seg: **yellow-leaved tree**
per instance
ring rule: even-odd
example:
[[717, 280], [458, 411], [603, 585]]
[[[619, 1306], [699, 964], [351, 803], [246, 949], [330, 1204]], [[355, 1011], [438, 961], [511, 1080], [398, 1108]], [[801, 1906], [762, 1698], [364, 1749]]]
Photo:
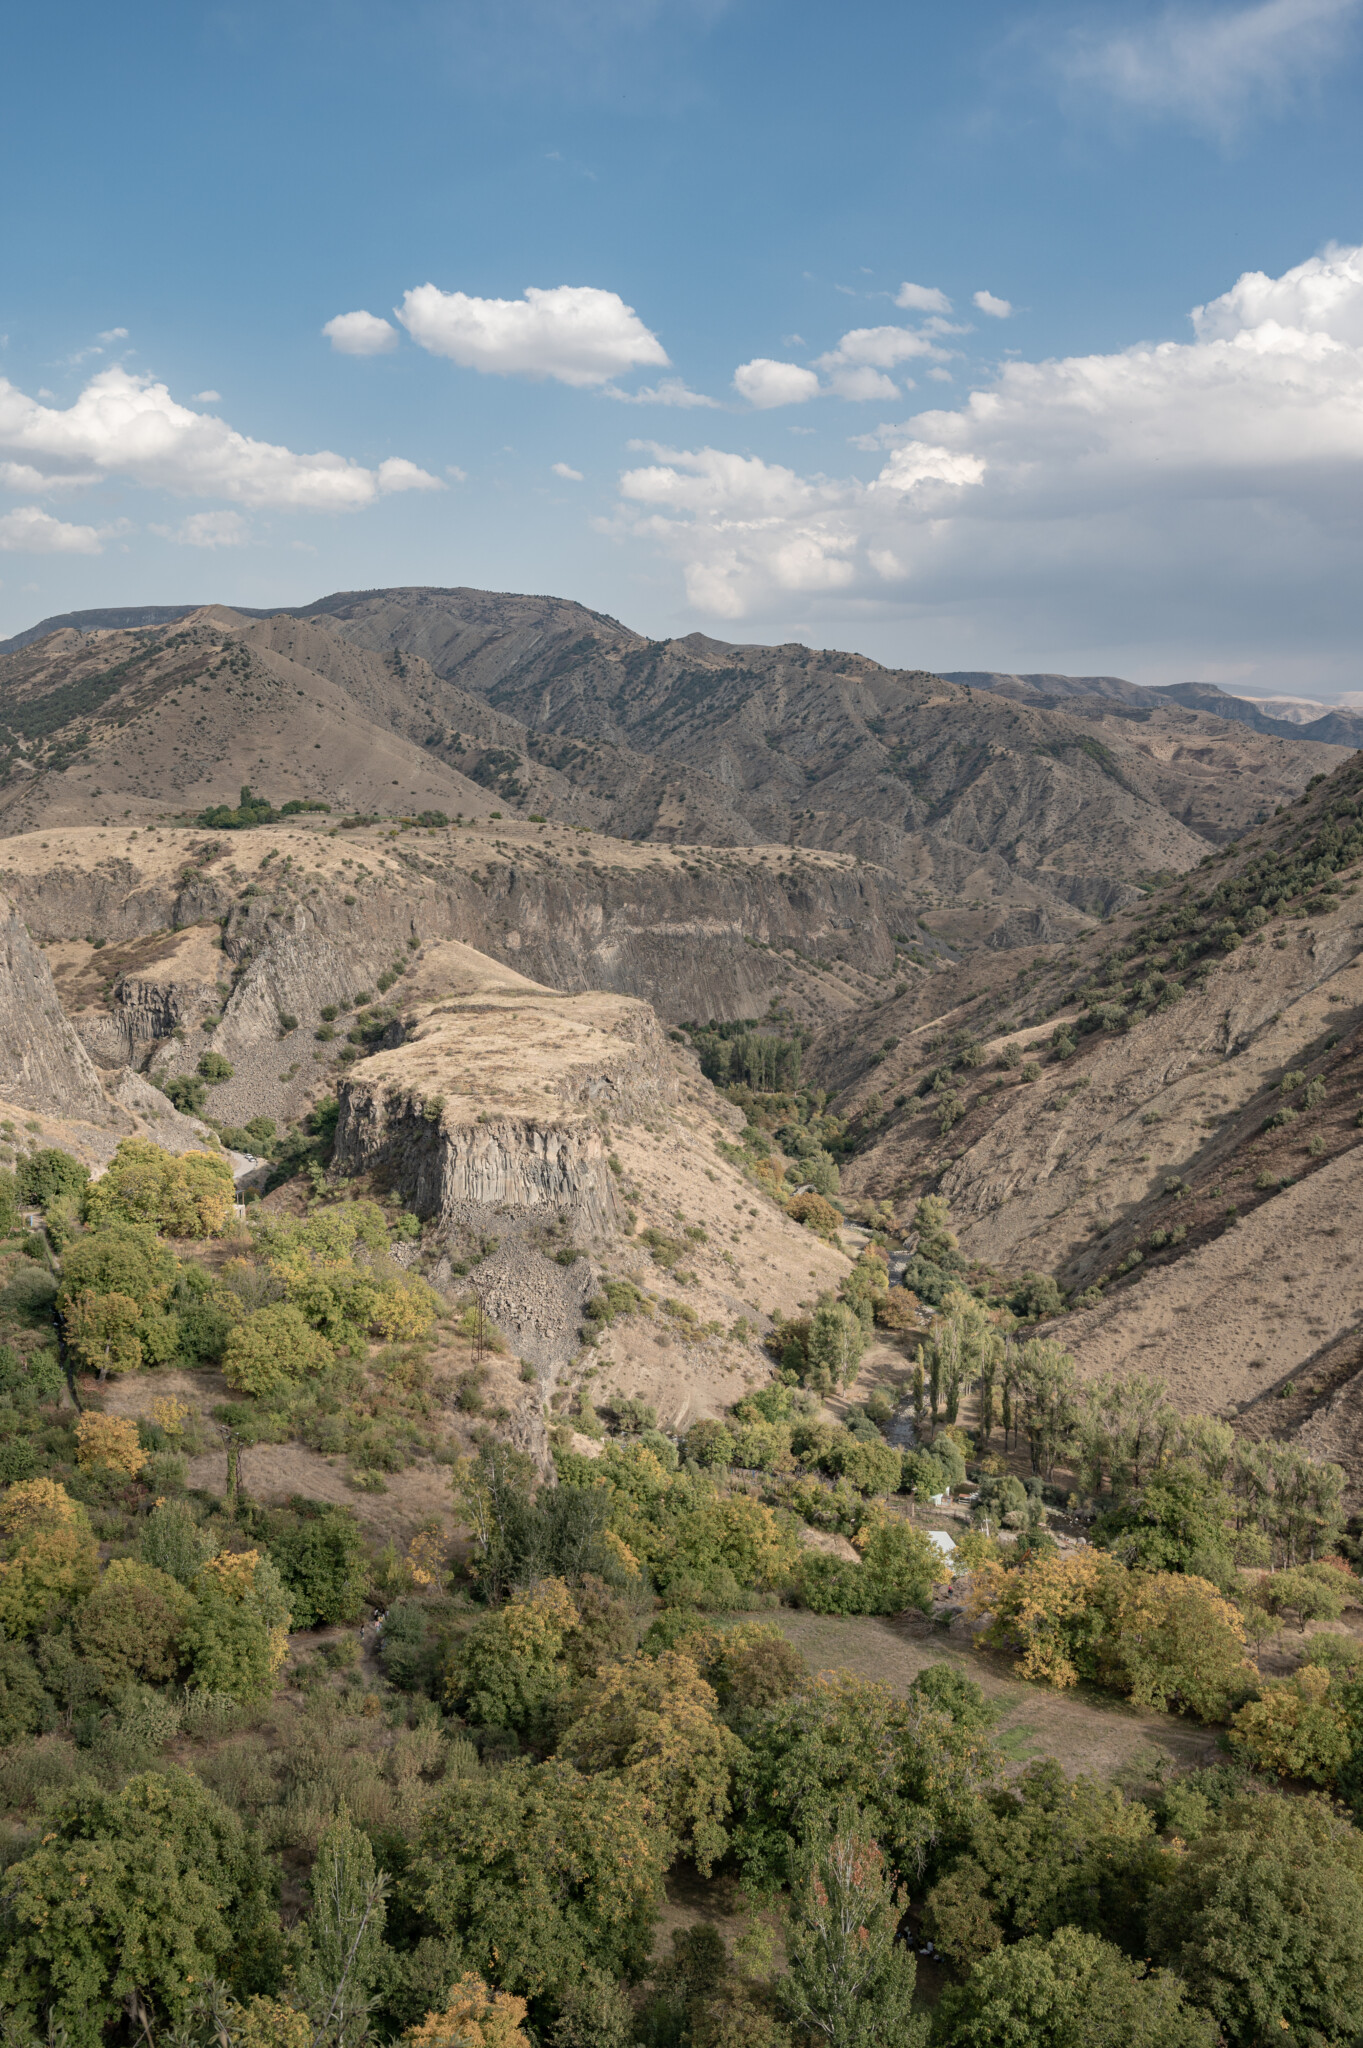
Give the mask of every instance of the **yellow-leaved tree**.
[[230, 1164], [225, 1158], [198, 1150], [175, 1155], [145, 1139], [133, 1138], [121, 1141], [104, 1175], [92, 1184], [86, 1196], [86, 1216], [98, 1226], [121, 1221], [147, 1225], [166, 1235], [181, 1238], [220, 1236], [233, 1216], [234, 1186]]
[[529, 2038], [524, 2029], [528, 2002], [511, 1994], [491, 1990], [479, 1975], [466, 1973], [453, 1988], [443, 2011], [431, 2013], [401, 2038], [411, 2048], [529, 2048]]
[[12, 1485], [0, 1503], [0, 1531], [6, 1538], [6, 1556], [0, 1560], [0, 1631], [14, 1639], [34, 1634], [48, 1619], [87, 1596], [98, 1574], [98, 1552], [84, 1507], [70, 1498], [60, 1484], [45, 1478]]
[[665, 1828], [678, 1848], [689, 1853], [704, 1877], [726, 1850], [732, 1776], [743, 1753], [743, 1745], [717, 1717], [717, 1696], [685, 1651], [674, 1650], [604, 1666], [580, 1698], [577, 1716], [560, 1741], [559, 1752], [587, 1772], [616, 1771], [632, 1789], [648, 1822]]

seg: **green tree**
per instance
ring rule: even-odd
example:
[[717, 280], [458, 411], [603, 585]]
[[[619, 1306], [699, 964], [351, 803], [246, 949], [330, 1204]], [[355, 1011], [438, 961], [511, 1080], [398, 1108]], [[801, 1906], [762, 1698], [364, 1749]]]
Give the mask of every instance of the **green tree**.
[[99, 2048], [113, 2023], [145, 2011], [154, 2027], [183, 2025], [204, 1982], [225, 1976], [250, 1983], [278, 1943], [271, 1876], [259, 1843], [194, 1775], [171, 1767], [134, 1777], [116, 1794], [81, 1780], [47, 1815], [42, 1842], [7, 1872], [9, 1933], [0, 1968], [0, 2005], [29, 2026], [57, 2024], [74, 2048]]
[[98, 1668], [107, 1691], [112, 1693], [138, 1681], [156, 1683], [170, 1680], [177, 1668], [179, 1639], [193, 1604], [190, 1596], [174, 1577], [133, 1559], [111, 1560], [75, 1621], [73, 1635], [81, 1653]]
[[0, 1641], [0, 1745], [9, 1745], [37, 1731], [51, 1716], [52, 1704], [28, 1649], [19, 1642]]
[[912, 1951], [896, 1939], [907, 1901], [895, 1888], [882, 1852], [854, 1807], [841, 1806], [830, 1838], [801, 1854], [795, 1866], [792, 1901], [783, 1919], [788, 1970], [779, 1988], [787, 2015], [802, 2032], [834, 2048], [918, 2048], [927, 2037], [927, 2021], [913, 2014], [916, 1967]]
[[443, 1792], [423, 1824], [418, 1851], [403, 1880], [404, 1898], [423, 1929], [446, 1940], [454, 1967], [475, 1970], [530, 1998], [555, 1995], [591, 1965], [614, 1977], [639, 1975], [648, 1957], [668, 1853], [667, 1836], [644, 1820], [630, 1785], [610, 1773], [586, 1777], [560, 1758], [539, 1765], [519, 1758], [497, 1772], [457, 1780]]
[[223, 1371], [231, 1388], [264, 1397], [280, 1392], [304, 1378], [324, 1371], [335, 1355], [327, 1338], [311, 1327], [302, 1311], [290, 1302], [277, 1302], [255, 1310], [232, 1329], [223, 1348]]
[[143, 1524], [138, 1541], [138, 1554], [143, 1563], [169, 1576], [185, 1587], [191, 1586], [214, 1552], [213, 1542], [199, 1528], [193, 1510], [186, 1500], [167, 1499], [158, 1502]]
[[123, 1139], [102, 1178], [93, 1184], [86, 1199], [87, 1217], [96, 1224], [120, 1222], [148, 1225], [171, 1236], [196, 1238], [220, 1235], [232, 1213], [234, 1188], [230, 1164], [222, 1156], [195, 1151], [175, 1155], [144, 1139]]
[[309, 1502], [297, 1505], [289, 1522], [274, 1517], [266, 1540], [269, 1553], [279, 1571], [292, 1611], [292, 1625], [296, 1630], [356, 1621], [361, 1613], [368, 1575], [367, 1555], [363, 1537], [352, 1516], [344, 1510], [323, 1508]]
[[285, 1653], [290, 1615], [286, 1593], [272, 1562], [253, 1551], [220, 1554], [203, 1565], [193, 1585], [194, 1603], [181, 1632], [181, 1650], [197, 1686], [246, 1702], [267, 1698]]
[[517, 1589], [505, 1605], [481, 1616], [454, 1649], [446, 1679], [446, 1697], [477, 1725], [511, 1729], [523, 1735], [544, 1735], [571, 1679], [565, 1651], [567, 1639], [578, 1623], [578, 1610], [562, 1580], [550, 1579], [531, 1589]]
[[309, 1883], [312, 1907], [304, 1928], [304, 1948], [296, 1969], [298, 1989], [314, 2027], [313, 2042], [335, 2048], [360, 2048], [369, 2038], [369, 2020], [376, 1985], [385, 1962], [383, 1935], [386, 1917], [387, 1881], [378, 1870], [370, 1841], [343, 1812], [322, 1832]]
[[1023, 1419], [1030, 1452], [1032, 1472], [1050, 1477], [1058, 1460], [1075, 1435], [1078, 1422], [1077, 1379], [1073, 1357], [1057, 1342], [1031, 1338], [1021, 1348], [1018, 1379], [1023, 1407]]
[[1050, 1759], [1031, 1765], [1011, 1789], [995, 1796], [980, 1813], [968, 1853], [957, 1861], [928, 1895], [925, 1924], [938, 1948], [953, 1963], [966, 1968], [1007, 1939], [1050, 1935], [1066, 1923], [1104, 1935], [1135, 1951], [1141, 1945], [1147, 1901], [1165, 1863], [1148, 1807], [1125, 1800], [1119, 1790], [1082, 1776], [1069, 1782], [1060, 1764]]
[[136, 1300], [117, 1292], [98, 1293], [90, 1288], [75, 1294], [67, 1293], [62, 1303], [63, 1328], [67, 1343], [79, 1363], [103, 1380], [110, 1374], [138, 1370], [143, 1363], [142, 1312]]
[[1329, 2048], [1351, 2048], [1363, 2024], [1363, 1838], [1320, 1802], [1268, 1795], [1234, 1800], [1178, 1860], [1167, 1884], [1156, 1893], [1148, 1921], [1152, 1952], [1180, 1974], [1194, 1999], [1213, 2014], [1231, 2048], [1252, 2048], [1284, 2037]]
[[57, 1147], [37, 1149], [19, 1164], [17, 1171], [18, 1192], [22, 1200], [46, 1210], [73, 1196], [79, 1196], [89, 1183], [89, 1170], [72, 1155]]
[[866, 1333], [859, 1317], [843, 1302], [826, 1302], [814, 1311], [807, 1350], [810, 1385], [827, 1390], [850, 1383], [855, 1375], [866, 1345]]
[[1048, 1940], [1033, 1936], [979, 1959], [964, 1985], [948, 1987], [933, 2018], [933, 2048], [1217, 2048], [1219, 2037], [1215, 2022], [1188, 2003], [1186, 1991], [1175, 1975], [1131, 1961], [1119, 1948], [1076, 1927], [1062, 1926]]
[[802, 1844], [831, 1833], [840, 1804], [854, 1802], [900, 1878], [916, 1887], [943, 1857], [966, 1844], [981, 1794], [997, 1780], [998, 1758], [988, 1737], [918, 1699], [899, 1699], [886, 1687], [843, 1672], [821, 1674], [749, 1729], [738, 1781], [741, 1819], [734, 1830], [735, 1846], [748, 1883], [763, 1892], [788, 1882]]
[[647, 1821], [666, 1830], [676, 1846], [690, 1854], [702, 1876], [708, 1876], [729, 1845], [726, 1829], [732, 1777], [743, 1745], [718, 1718], [716, 1696], [684, 1649], [604, 1666], [575, 1702], [578, 1711], [557, 1749], [584, 1771], [614, 1770], [630, 1785]]
[[917, 1236], [917, 1255], [935, 1265], [949, 1266], [957, 1250], [957, 1239], [949, 1228], [950, 1211], [947, 1197], [930, 1195], [920, 1198], [915, 1207], [912, 1227]]
[[133, 1299], [142, 1310], [165, 1303], [175, 1285], [177, 1268], [174, 1256], [158, 1242], [155, 1230], [148, 1225], [117, 1222], [95, 1229], [74, 1241], [63, 1255], [63, 1290], [57, 1301], [60, 1309], [65, 1299], [87, 1289], [100, 1293], [117, 1293]]

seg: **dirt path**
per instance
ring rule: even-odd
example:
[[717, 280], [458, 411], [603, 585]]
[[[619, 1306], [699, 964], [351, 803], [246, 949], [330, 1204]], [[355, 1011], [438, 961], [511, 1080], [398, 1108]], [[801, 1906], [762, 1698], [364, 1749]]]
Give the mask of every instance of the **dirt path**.
[[1019, 1768], [1039, 1757], [1055, 1756], [1070, 1776], [1086, 1774], [1107, 1778], [1121, 1772], [1147, 1773], [1165, 1759], [1186, 1770], [1217, 1760], [1218, 1734], [1194, 1722], [1141, 1712], [1121, 1701], [1086, 1692], [1056, 1692], [1017, 1679], [1006, 1658], [969, 1649], [937, 1627], [921, 1621], [822, 1616], [782, 1609], [771, 1618], [816, 1671], [844, 1668], [859, 1677], [878, 1680], [902, 1695], [921, 1669], [944, 1661], [975, 1681], [1001, 1711], [996, 1737], [1010, 1764]]

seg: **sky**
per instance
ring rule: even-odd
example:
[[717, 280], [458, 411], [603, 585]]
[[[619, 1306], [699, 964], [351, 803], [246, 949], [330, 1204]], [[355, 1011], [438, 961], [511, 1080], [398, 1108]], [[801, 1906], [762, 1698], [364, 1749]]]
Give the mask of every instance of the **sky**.
[[647, 633], [849, 647], [899, 667], [1097, 673], [1363, 703], [1359, 626], [1363, 394], [1363, 0], [926, 5], [919, 0], [412, 0], [104, 6], [50, 2], [10, 13], [0, 182], [0, 636], [69, 609], [194, 601], [268, 606], [390, 584], [466, 585], [569, 596]]

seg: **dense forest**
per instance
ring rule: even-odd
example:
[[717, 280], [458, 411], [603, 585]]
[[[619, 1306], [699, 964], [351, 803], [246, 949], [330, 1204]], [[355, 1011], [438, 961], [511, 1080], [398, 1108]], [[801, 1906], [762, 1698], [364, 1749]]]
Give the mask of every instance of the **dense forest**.
[[[920, 1201], [910, 1264], [892, 1288], [882, 1233], [807, 1315], [772, 1327], [770, 1382], [674, 1438], [643, 1403], [582, 1407], [554, 1429], [553, 1472], [511, 1445], [480, 1393], [490, 1331], [474, 1298], [451, 1302], [400, 1259], [417, 1226], [394, 1202], [326, 1186], [238, 1221], [223, 1157], [125, 1141], [102, 1178], [9, 1129], [0, 1189], [0, 1845], [0, 2000], [7, 2042], [358, 2048], [364, 2041], [598, 2048], [853, 2048], [1350, 2044], [1363, 2022], [1363, 1645], [1336, 1623], [1358, 1594], [1339, 1469], [1174, 1410], [1154, 1379], [1083, 1386], [1055, 1333], [1044, 1275], [1004, 1284], [961, 1259], [940, 1197]], [[1020, 1758], [999, 1738], [997, 1699], [968, 1667], [1221, 1734], [1216, 1759], [1191, 1770], [1067, 1776], [1063, 1757]], [[252, 1499], [252, 1448], [290, 1443], [331, 1458], [361, 1495], [421, 1457], [445, 1473], [451, 1515], [395, 1543], [338, 1501]], [[733, 1149], [817, 1231], [842, 1136], [819, 1103], [790, 1104]], [[859, 1617], [919, 1616], [932, 1653], [906, 1688], [806, 1659], [782, 1624], [798, 1610], [850, 1629]], [[843, 1399], [873, 1331], [905, 1337], [914, 1443], [890, 1441], [891, 1404]], [[582, 1343], [620, 1317], [664, 1314], [656, 1297], [608, 1273], [585, 1309]], [[795, 1087], [799, 1060], [741, 1032], [727, 1040], [749, 1086]], [[967, 1494], [950, 1564], [932, 1534], [932, 1502]], [[1260, 1668], [1285, 1628], [1302, 1651], [1287, 1670]], [[664, 1279], [681, 1252], [662, 1238], [649, 1249]], [[207, 1453], [225, 1456], [225, 1483], [201, 1483]], [[217, 1387], [204, 1405], [169, 1389]]]

